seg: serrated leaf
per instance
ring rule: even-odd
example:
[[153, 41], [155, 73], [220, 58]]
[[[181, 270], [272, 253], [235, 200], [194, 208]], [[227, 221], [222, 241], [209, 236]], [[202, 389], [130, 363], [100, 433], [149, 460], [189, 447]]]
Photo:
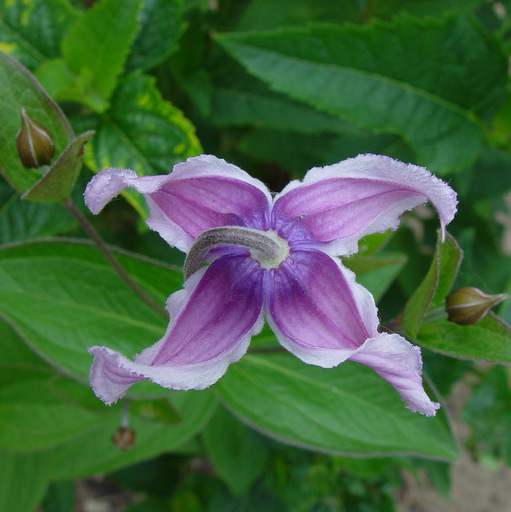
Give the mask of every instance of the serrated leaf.
[[140, 11], [140, 27], [130, 53], [126, 66], [127, 70], [141, 69], [146, 70], [151, 68], [162, 62], [177, 49], [177, 41], [184, 27], [183, 20], [183, 0], [145, 0]]
[[62, 58], [48, 61], [39, 68], [37, 75], [52, 97], [59, 101], [75, 101], [83, 103], [98, 112], [102, 112], [108, 108], [110, 98], [117, 85], [118, 78], [122, 71], [138, 27], [138, 15], [141, 5], [141, 0], [128, 0], [121, 2], [114, 0], [103, 0], [85, 12], [71, 27], [62, 41]]
[[480, 153], [483, 135], [479, 115], [487, 115], [496, 108], [503, 97], [506, 80], [506, 62], [502, 49], [473, 23], [460, 18], [419, 21], [404, 16], [391, 23], [375, 22], [364, 27], [319, 25], [301, 29], [285, 29], [273, 32], [241, 34], [224, 34], [216, 38], [220, 44], [253, 75], [269, 84], [272, 89], [378, 132], [397, 133], [413, 146], [420, 162], [441, 173], [459, 169], [474, 161]]
[[443, 306], [444, 300], [452, 285], [456, 276], [462, 257], [462, 252], [454, 239], [448, 233], [443, 243], [439, 232], [436, 248], [431, 265], [428, 272], [419, 286], [407, 302], [401, 316], [401, 324], [407, 334], [413, 339], [416, 337], [424, 317], [430, 308], [438, 308]]
[[114, 446], [111, 437], [120, 424], [120, 416], [115, 417], [111, 421], [76, 438], [54, 451], [55, 457], [55, 467], [50, 476], [55, 480], [86, 477], [105, 472], [110, 472], [137, 462], [151, 458], [163, 453], [174, 450], [192, 438], [206, 425], [217, 406], [217, 402], [212, 392], [208, 390], [198, 392], [192, 391], [173, 393], [170, 399], [183, 419], [182, 423], [172, 426], [162, 423], [142, 420], [136, 416], [130, 416], [130, 427], [135, 431], [136, 437], [133, 447], [129, 450], [121, 451]]
[[121, 2], [114, 0], [103, 0], [87, 11], [71, 28], [62, 42], [62, 55], [70, 70], [80, 79], [88, 81], [91, 89], [107, 101], [117, 85], [117, 79], [123, 68], [132, 42], [137, 31], [138, 15], [141, 5], [141, 0], [125, 0]]
[[0, 0], [0, 49], [33, 70], [45, 60], [56, 57], [60, 54], [60, 43], [67, 30], [80, 15], [67, 0]]
[[[201, 146], [195, 134], [193, 125], [183, 116], [182, 112], [163, 99], [155, 84], [154, 78], [138, 74], [132, 74], [123, 79], [113, 99], [108, 117], [102, 120], [91, 143], [92, 151], [86, 152], [85, 161], [96, 172], [108, 167], [130, 168], [136, 171], [139, 176], [153, 174], [168, 174], [174, 164], [201, 152]], [[130, 194], [130, 202], [140, 211], [145, 211], [144, 201], [138, 196]]]
[[70, 198], [72, 189], [75, 183], [78, 178], [82, 163], [82, 158], [84, 145], [94, 136], [94, 131], [88, 131], [78, 136], [68, 145], [48, 171], [33, 187], [23, 194], [22, 199], [44, 203], [54, 203], [61, 202]]
[[74, 136], [70, 125], [60, 109], [45, 92], [41, 86], [29, 72], [15, 60], [0, 52], [0, 89], [3, 93], [0, 97], [0, 110], [2, 117], [2, 121], [0, 125], [0, 144], [2, 148], [0, 152], [0, 171], [14, 188], [21, 192], [25, 192], [37, 182], [41, 176], [39, 171], [25, 168], [22, 164], [18, 155], [15, 143], [16, 136], [21, 126], [20, 113], [21, 107], [24, 107], [30, 117], [41, 124], [49, 131], [55, 146], [55, 154], [57, 158]]
[[247, 355], [238, 363], [230, 367], [226, 375], [214, 387], [228, 407], [239, 417], [253, 427], [281, 441], [309, 449], [336, 454], [348, 454], [352, 456], [378, 456], [408, 453], [434, 458], [453, 459], [457, 457], [457, 447], [442, 412], [434, 418], [426, 418], [405, 409], [394, 389], [373, 373], [369, 368], [351, 363], [345, 363], [334, 369], [324, 369], [305, 364], [292, 356], [275, 354], [271, 355]]
[[463, 359], [470, 359], [502, 363], [511, 363], [511, 327], [490, 312], [483, 320], [473, 325], [464, 326], [448, 322], [445, 318], [423, 324], [416, 338], [417, 343], [423, 346], [446, 355]]
[[[88, 347], [94, 345], [106, 345], [131, 356], [157, 341], [163, 335], [166, 322], [156, 312], [140, 301], [112, 269], [108, 265], [97, 249], [88, 244], [59, 242], [35, 242], [4, 247], [0, 252], [0, 312], [18, 331], [29, 344], [54, 365], [85, 382], [88, 376], [91, 358], [87, 352]], [[182, 287], [182, 272], [176, 268], [122, 253], [115, 253], [121, 264], [136, 283], [158, 302], [163, 304], [168, 294]], [[160, 388], [150, 384], [140, 387], [138, 382], [137, 388], [153, 395], [163, 392]]]

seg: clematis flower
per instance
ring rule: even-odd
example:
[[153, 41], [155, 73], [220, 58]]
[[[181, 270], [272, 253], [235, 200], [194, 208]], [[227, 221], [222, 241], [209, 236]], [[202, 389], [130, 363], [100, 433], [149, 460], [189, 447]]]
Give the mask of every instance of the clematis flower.
[[369, 234], [398, 228], [399, 214], [429, 200], [438, 211], [442, 232], [456, 212], [456, 195], [450, 187], [421, 167], [404, 164], [387, 157], [367, 154], [308, 172], [302, 182], [294, 181], [273, 197], [262, 183], [237, 167], [213, 156], [202, 155], [177, 164], [169, 175], [137, 177], [133, 171], [125, 169], [106, 169], [93, 178], [85, 192], [86, 205], [96, 214], [127, 186], [144, 195], [151, 213], [146, 223], [170, 244], [187, 253], [184, 288], [172, 294], [167, 301], [170, 323], [163, 338], [131, 360], [110, 348], [95, 346], [88, 350], [94, 357], [89, 379], [96, 395], [108, 405], [121, 398], [132, 384], [146, 378], [164, 387], [181, 390], [206, 388], [217, 381], [231, 363], [238, 361], [247, 350], [251, 337], [260, 332], [265, 317], [282, 346], [306, 363], [329, 368], [348, 360], [366, 365], [394, 387], [412, 411], [433, 416], [440, 405], [431, 401], [422, 387], [420, 350], [398, 334], [379, 333], [377, 311], [372, 295], [356, 281], [353, 273], [336, 258], [356, 252], [359, 239]]

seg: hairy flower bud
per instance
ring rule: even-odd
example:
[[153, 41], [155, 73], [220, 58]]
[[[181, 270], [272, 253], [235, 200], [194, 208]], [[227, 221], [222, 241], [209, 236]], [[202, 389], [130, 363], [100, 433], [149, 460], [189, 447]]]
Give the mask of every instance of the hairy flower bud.
[[464, 287], [455, 291], [446, 297], [446, 310], [448, 314], [448, 320], [461, 325], [471, 325], [476, 323], [483, 319], [488, 313], [492, 307], [504, 300], [508, 296], [505, 294], [491, 295], [473, 287]]
[[21, 161], [26, 168], [38, 168], [44, 165], [49, 165], [55, 152], [55, 147], [49, 132], [45, 127], [28, 116], [24, 108], [21, 108], [21, 128], [16, 137], [16, 145]]

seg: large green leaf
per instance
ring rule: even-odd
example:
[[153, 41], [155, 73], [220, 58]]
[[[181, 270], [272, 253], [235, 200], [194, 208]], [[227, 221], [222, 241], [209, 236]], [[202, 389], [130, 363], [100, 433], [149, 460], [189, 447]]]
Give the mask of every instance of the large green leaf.
[[315, 450], [338, 454], [377, 456], [410, 453], [435, 458], [452, 459], [457, 457], [457, 447], [442, 412], [436, 418], [426, 418], [407, 410], [392, 387], [374, 374], [369, 368], [351, 363], [345, 363], [334, 369], [323, 369], [305, 364], [292, 356], [275, 354], [271, 355], [247, 355], [238, 363], [231, 366], [227, 373], [214, 387], [232, 411], [251, 426], [281, 441]]
[[203, 432], [203, 439], [207, 453], [219, 473], [234, 494], [241, 494], [246, 492], [263, 471], [268, 458], [268, 453], [265, 446], [260, 437], [236, 419], [222, 407], [219, 407], [211, 420]]
[[408, 17], [400, 17], [391, 23], [375, 22], [364, 27], [323, 25], [299, 29], [285, 29], [273, 32], [224, 34], [217, 38], [221, 45], [252, 74], [269, 84], [272, 89], [373, 130], [401, 135], [416, 151], [420, 161], [439, 173], [461, 168], [473, 161], [480, 153], [483, 134], [478, 116], [487, 115], [499, 105], [505, 91], [506, 77], [506, 60], [500, 46], [473, 23], [460, 18], [418, 21]]
[[66, 0], [0, 0], [0, 50], [17, 59], [30, 69], [33, 70], [46, 59], [57, 57], [60, 52], [60, 46], [61, 40], [71, 25], [79, 16], [79, 12], [72, 7], [71, 3]]
[[[0, 251], [0, 312], [35, 350], [54, 365], [85, 381], [88, 374], [91, 360], [86, 348], [93, 345], [106, 345], [131, 356], [157, 341], [165, 330], [165, 321], [156, 312], [140, 301], [105, 261], [97, 249], [87, 244], [56, 242], [40, 242], [6, 246]], [[163, 304], [167, 295], [182, 286], [182, 274], [178, 269], [125, 254], [116, 254], [117, 258], [137, 284], [158, 302]]]
[[329, 22], [364, 21], [369, 17], [390, 18], [402, 11], [407, 11], [416, 15], [441, 16], [447, 11], [455, 11], [463, 13], [473, 12], [485, 0], [429, 0], [425, 1], [397, 0], [388, 0], [376, 2], [371, 2], [355, 0], [345, 0], [341, 2], [337, 0], [295, 0], [291, 8], [288, 0], [253, 0], [246, 9], [237, 28], [241, 30], [268, 30], [286, 26], [302, 26], [313, 21]]
[[177, 49], [177, 41], [183, 29], [183, 0], [144, 0], [140, 14], [140, 27], [130, 53], [126, 66], [128, 70], [137, 69], [145, 70], [155, 66], [161, 62]]
[[43, 498], [49, 483], [50, 476], [53, 465], [53, 454], [44, 452], [27, 454], [19, 454], [0, 452], [0, 511], [32, 512]]
[[52, 97], [59, 101], [75, 101], [83, 103], [99, 113], [108, 107], [110, 97], [117, 85], [118, 78], [123, 68], [138, 27], [138, 16], [142, 0], [126, 0], [122, 2], [115, 0], [103, 0], [85, 12], [71, 27], [62, 41], [62, 58], [47, 61], [38, 69], [37, 76]]
[[74, 224], [74, 220], [61, 204], [53, 205], [42, 205], [34, 202], [24, 201], [19, 198], [19, 194], [5, 183], [0, 183], [0, 244], [25, 240], [31, 238], [52, 236], [64, 232]]
[[41, 124], [49, 131], [55, 146], [55, 159], [59, 156], [73, 138], [73, 132], [67, 120], [59, 108], [46, 93], [30, 73], [15, 60], [0, 52], [0, 89], [2, 93], [0, 97], [0, 109], [2, 122], [0, 124], [0, 144], [2, 148], [0, 152], [0, 171], [15, 189], [21, 192], [25, 191], [35, 184], [41, 177], [40, 171], [25, 168], [20, 160], [15, 143], [16, 136], [21, 127], [20, 110], [23, 107], [31, 118]]
[[193, 437], [207, 424], [217, 405], [217, 401], [214, 396], [208, 389], [204, 391], [191, 391], [176, 393], [167, 393], [183, 419], [181, 423], [171, 426], [165, 423], [150, 422], [144, 421], [134, 416], [130, 418], [130, 426], [135, 432], [136, 436], [135, 443], [131, 449], [122, 451], [115, 447], [112, 441], [112, 435], [121, 423], [118, 415], [105, 424], [91, 430], [63, 445], [54, 451], [55, 457], [55, 465], [51, 477], [56, 480], [90, 476], [102, 472], [109, 472], [175, 449]]
[[[57, 374], [50, 368], [33, 367], [18, 365], [0, 365], [0, 449], [18, 452], [37, 451], [61, 444], [81, 433], [102, 425], [112, 417], [113, 410], [107, 411], [93, 410], [78, 406], [58, 395], [52, 387]], [[89, 400], [95, 400], [90, 388], [85, 388], [90, 396]], [[73, 386], [82, 387], [82, 384], [74, 382]]]
[[196, 138], [193, 125], [183, 116], [182, 112], [163, 99], [155, 84], [154, 78], [135, 73], [124, 78], [113, 100], [108, 118], [102, 121], [91, 144], [94, 154], [93, 159], [88, 158], [87, 162], [94, 170], [98, 171], [110, 166], [129, 168], [134, 170], [140, 175], [163, 173], [167, 174], [175, 163], [201, 152], [200, 142]]
[[449, 322], [444, 318], [423, 324], [416, 338], [417, 343], [438, 352], [454, 357], [502, 363], [511, 363], [511, 327], [494, 315], [490, 313], [487, 317], [474, 325], [464, 326]]

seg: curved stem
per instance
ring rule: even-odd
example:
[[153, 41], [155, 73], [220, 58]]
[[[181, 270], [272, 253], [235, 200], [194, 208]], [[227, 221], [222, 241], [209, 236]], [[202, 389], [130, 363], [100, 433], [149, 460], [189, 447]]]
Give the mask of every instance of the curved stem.
[[214, 247], [220, 245], [233, 245], [245, 247], [255, 251], [266, 260], [272, 260], [278, 258], [282, 250], [278, 242], [268, 232], [240, 226], [222, 226], [207, 230], [200, 234], [195, 240], [187, 255], [183, 269], [185, 280], [198, 270], [205, 259], [208, 252]]
[[137, 296], [161, 316], [168, 320], [167, 311], [143, 291], [129, 276], [116, 259], [99, 234], [87, 218], [83, 215], [70, 198], [61, 203], [65, 208], [75, 217], [82, 227], [100, 250], [104, 257], [125, 283]]

